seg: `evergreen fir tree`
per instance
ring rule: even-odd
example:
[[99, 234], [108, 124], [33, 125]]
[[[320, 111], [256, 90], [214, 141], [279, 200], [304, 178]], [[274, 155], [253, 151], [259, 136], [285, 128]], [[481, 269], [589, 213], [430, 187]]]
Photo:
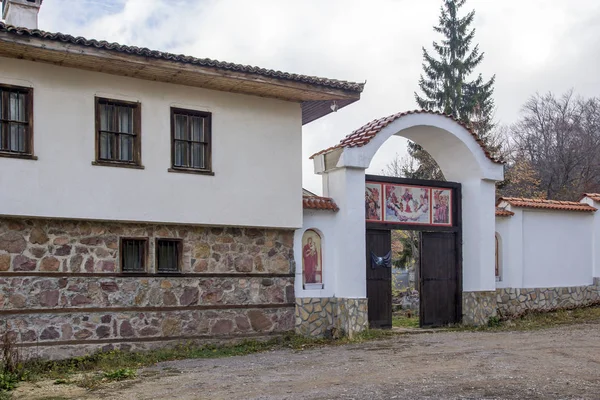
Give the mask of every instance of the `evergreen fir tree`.
[[[438, 26], [433, 29], [444, 36], [440, 43], [434, 42], [432, 46], [437, 56], [433, 56], [423, 47], [423, 74], [420, 78], [419, 85], [422, 95], [415, 93], [415, 98], [420, 108], [450, 114], [468, 125], [476, 132], [486, 145], [491, 142], [490, 138], [493, 127], [494, 102], [492, 97], [495, 77], [485, 82], [480, 74], [473, 80], [468, 80], [470, 75], [483, 60], [484, 54], [480, 52], [477, 44], [471, 49], [476, 29], [470, 29], [476, 11], [470, 12], [460, 19], [458, 12], [467, 0], [443, 0]], [[409, 143], [409, 154], [418, 160], [421, 166], [417, 169], [415, 178], [437, 179], [443, 178], [440, 169], [432, 158], [417, 144]]]

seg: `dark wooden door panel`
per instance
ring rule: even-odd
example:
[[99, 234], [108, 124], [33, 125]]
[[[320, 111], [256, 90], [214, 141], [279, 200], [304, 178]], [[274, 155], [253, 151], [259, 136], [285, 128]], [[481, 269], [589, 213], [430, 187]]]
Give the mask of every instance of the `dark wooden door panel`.
[[460, 322], [460, 307], [459, 303], [461, 300], [456, 233], [448, 232], [422, 232], [421, 237], [421, 253], [420, 260], [421, 264], [420, 291], [420, 326], [440, 326]]
[[368, 317], [370, 326], [374, 328], [391, 328], [392, 324], [392, 277], [391, 268], [383, 267], [377, 267], [373, 268], [371, 257], [372, 252], [375, 256], [383, 257], [389, 254], [391, 250], [391, 231], [387, 230], [367, 230], [366, 235], [366, 267], [367, 287], [368, 309]]

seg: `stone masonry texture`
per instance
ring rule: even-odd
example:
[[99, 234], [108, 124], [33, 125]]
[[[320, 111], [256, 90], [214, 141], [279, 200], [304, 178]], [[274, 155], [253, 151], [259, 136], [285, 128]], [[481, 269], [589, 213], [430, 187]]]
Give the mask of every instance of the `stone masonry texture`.
[[489, 318], [497, 316], [496, 295], [496, 291], [478, 291], [476, 292], [463, 292], [462, 323], [466, 325], [480, 326], [488, 323]]
[[510, 288], [497, 289], [497, 302], [498, 312], [500, 316], [505, 317], [517, 316], [529, 311], [548, 311], [600, 304], [600, 279], [595, 277], [593, 285], [585, 286], [566, 287], [518, 289]]
[[352, 337], [355, 334], [365, 330], [368, 326], [367, 303], [367, 299], [325, 298], [297, 298], [295, 314], [296, 316], [296, 333], [306, 336], [315, 337], [333, 336], [337, 337], [346, 336]]
[[[90, 222], [57, 220], [0, 218], [0, 314], [6, 325], [2, 328], [17, 332], [21, 343], [34, 345], [44, 355], [44, 348], [61, 358], [102, 348], [141, 348], [140, 342], [168, 341], [172, 339], [238, 337], [285, 332], [294, 330], [293, 230], [194, 227], [177, 225]], [[148, 265], [143, 276], [121, 275], [119, 247], [120, 238], [148, 238]], [[182, 276], [157, 274], [154, 262], [154, 248], [156, 238], [182, 239]], [[69, 349], [65, 352], [55, 352], [57, 348]]]

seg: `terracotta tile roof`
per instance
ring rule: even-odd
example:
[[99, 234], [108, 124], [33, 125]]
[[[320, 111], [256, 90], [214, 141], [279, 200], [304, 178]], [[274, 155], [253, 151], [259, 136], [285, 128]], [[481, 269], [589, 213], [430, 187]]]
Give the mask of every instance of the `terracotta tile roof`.
[[219, 61], [206, 58], [198, 58], [184, 55], [158, 51], [134, 46], [130, 46], [84, 38], [61, 33], [53, 33], [40, 30], [17, 27], [0, 22], [0, 33], [6, 33], [23, 37], [31, 37], [72, 44], [78, 46], [94, 47], [99, 49], [132, 55], [178, 62], [184, 64], [191, 64], [223, 70], [233, 71], [273, 78], [346, 90], [359, 93], [363, 91], [364, 83], [359, 83], [290, 73], [252, 66]]
[[303, 208], [307, 209], [326, 210], [337, 211], [340, 209], [332, 198], [317, 196], [303, 196]]
[[400, 112], [386, 117], [374, 120], [356, 130], [341, 140], [339, 144], [321, 151], [312, 155], [311, 159], [318, 155], [327, 153], [337, 148], [360, 147], [367, 144], [384, 128], [396, 120], [404, 116], [412, 114], [426, 114], [441, 115], [451, 119], [465, 128], [472, 135], [484, 152], [488, 159], [496, 163], [503, 163], [503, 160], [492, 155], [478, 136], [463, 122], [450, 115], [435, 111], [427, 110], [414, 110], [412, 111]]
[[521, 198], [507, 197], [503, 197], [498, 200], [498, 204], [501, 202], [505, 202], [514, 207], [544, 209], [568, 211], [595, 212], [597, 209], [587, 204], [578, 202], [535, 199]]
[[509, 217], [514, 215], [514, 212], [498, 207], [496, 207], [495, 214], [498, 217]]
[[595, 202], [600, 202], [600, 193], [584, 193], [581, 198], [580, 200], [584, 198], [585, 197], [587, 197], [591, 199]]

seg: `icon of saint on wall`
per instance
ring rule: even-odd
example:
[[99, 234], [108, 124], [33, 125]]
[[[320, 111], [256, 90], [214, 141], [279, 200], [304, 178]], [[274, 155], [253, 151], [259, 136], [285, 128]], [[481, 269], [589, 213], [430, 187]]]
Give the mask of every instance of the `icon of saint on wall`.
[[322, 260], [321, 237], [315, 230], [307, 230], [304, 234], [302, 240], [302, 257], [303, 279], [303, 284], [322, 284]]

